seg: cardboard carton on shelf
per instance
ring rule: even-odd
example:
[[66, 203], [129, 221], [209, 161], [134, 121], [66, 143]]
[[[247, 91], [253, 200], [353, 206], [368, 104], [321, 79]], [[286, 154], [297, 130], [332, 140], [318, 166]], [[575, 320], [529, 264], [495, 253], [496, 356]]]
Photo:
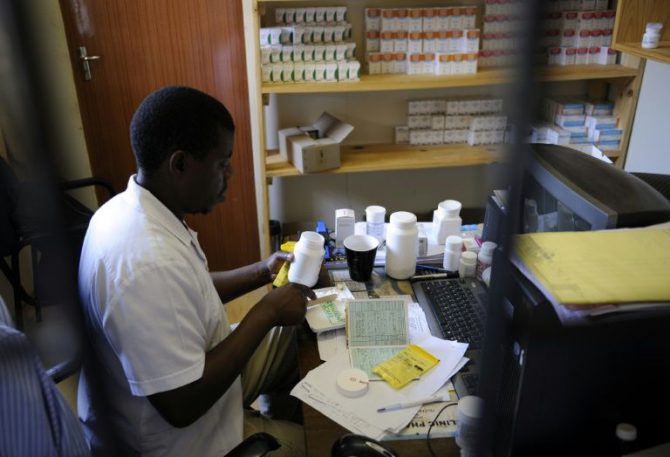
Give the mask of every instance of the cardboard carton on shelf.
[[280, 156], [291, 163], [302, 173], [309, 173], [339, 168], [340, 164], [340, 143], [353, 131], [353, 126], [338, 119], [325, 111], [312, 125], [282, 129], [278, 131]]

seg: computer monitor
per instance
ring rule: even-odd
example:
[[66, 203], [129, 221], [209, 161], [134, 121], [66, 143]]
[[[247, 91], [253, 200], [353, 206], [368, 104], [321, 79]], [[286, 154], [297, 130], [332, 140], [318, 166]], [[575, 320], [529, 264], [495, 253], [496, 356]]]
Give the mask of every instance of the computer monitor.
[[601, 160], [579, 151], [564, 146], [541, 144], [533, 144], [525, 170], [522, 191], [523, 200], [521, 209], [522, 217], [519, 233], [533, 232], [595, 230], [625, 227], [640, 227], [670, 220], [670, 202], [652, 187], [640, 179]]
[[[503, 292], [487, 306], [487, 332], [491, 331], [495, 338], [485, 337], [483, 360], [490, 365], [480, 380], [480, 391], [488, 401], [492, 425], [488, 441], [492, 455], [516, 456], [621, 455], [615, 426], [626, 421], [638, 427], [638, 436], [632, 447], [641, 449], [670, 440], [670, 395], [666, 394], [670, 381], [670, 338], [666, 337], [670, 324], [670, 308], [587, 317], [566, 322], [546, 297], [507, 259], [510, 241], [502, 236], [502, 249], [495, 258], [491, 286]], [[593, 230], [644, 226], [670, 220], [670, 202], [643, 181], [611, 165], [580, 152], [560, 146], [529, 144], [520, 180], [520, 189], [508, 203], [515, 224], [507, 230], [516, 232]]]

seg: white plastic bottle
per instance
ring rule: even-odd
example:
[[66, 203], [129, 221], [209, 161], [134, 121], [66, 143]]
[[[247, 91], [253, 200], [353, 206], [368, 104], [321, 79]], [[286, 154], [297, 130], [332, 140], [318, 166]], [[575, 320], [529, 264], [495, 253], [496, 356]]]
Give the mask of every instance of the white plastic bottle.
[[493, 257], [493, 253], [497, 245], [495, 242], [487, 241], [482, 244], [479, 253], [477, 257], [478, 263], [477, 261], [476, 276], [478, 280], [483, 280], [482, 275], [483, 271], [487, 268], [491, 266]]
[[383, 206], [372, 205], [365, 208], [366, 218], [366, 234], [373, 236], [381, 243], [384, 241], [384, 225], [386, 210]]
[[475, 277], [477, 260], [477, 254], [471, 251], [466, 251], [461, 254], [459, 266], [458, 270], [460, 278]]
[[445, 243], [445, 247], [443, 261], [443, 268], [449, 272], [456, 272], [459, 270], [459, 266], [463, 245], [463, 241], [460, 236], [453, 235], [446, 237]]
[[645, 32], [641, 43], [641, 47], [647, 49], [651, 49], [656, 48], [659, 46], [661, 31], [663, 27], [662, 23], [655, 22], [647, 23]]
[[481, 440], [478, 431], [480, 430], [484, 404], [482, 397], [472, 396], [464, 396], [458, 401], [457, 410], [457, 424], [455, 437], [455, 441], [460, 450], [461, 457], [468, 457], [480, 455], [481, 450], [478, 445]]
[[459, 236], [461, 233], [462, 220], [459, 214], [462, 207], [461, 203], [455, 200], [446, 200], [439, 203], [438, 207], [433, 213], [432, 236], [438, 246], [444, 244], [447, 237], [452, 235]]
[[415, 215], [409, 212], [400, 211], [391, 214], [390, 218], [390, 222], [386, 237], [386, 249], [385, 268], [386, 274], [392, 278], [401, 280], [409, 278], [415, 274], [416, 268], [416, 258], [418, 247], [418, 238], [417, 219]]
[[301, 235], [299, 240], [294, 247], [294, 260], [290, 264], [288, 275], [289, 282], [298, 283], [308, 287], [312, 287], [317, 283], [321, 266], [324, 256], [324, 238], [320, 234], [310, 231], [304, 231]]

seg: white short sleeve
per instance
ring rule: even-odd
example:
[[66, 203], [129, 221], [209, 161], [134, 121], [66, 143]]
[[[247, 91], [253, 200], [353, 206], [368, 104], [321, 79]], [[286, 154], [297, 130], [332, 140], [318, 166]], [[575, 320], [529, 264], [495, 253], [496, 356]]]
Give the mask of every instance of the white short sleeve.
[[202, 376], [207, 348], [207, 304], [203, 303], [203, 294], [197, 277], [186, 262], [173, 261], [161, 264], [160, 269], [150, 265], [142, 266], [129, 282], [119, 285], [119, 290], [107, 309], [103, 311], [102, 324], [104, 332], [121, 363], [133, 395], [144, 396], [177, 388], [197, 380]]

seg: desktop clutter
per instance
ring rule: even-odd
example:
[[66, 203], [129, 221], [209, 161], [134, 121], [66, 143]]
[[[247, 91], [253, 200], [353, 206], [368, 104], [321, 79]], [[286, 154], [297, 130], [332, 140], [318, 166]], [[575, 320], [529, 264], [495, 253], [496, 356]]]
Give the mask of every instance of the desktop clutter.
[[473, 401], [471, 396], [458, 399], [450, 379], [470, 361], [465, 355], [469, 343], [435, 337], [431, 332], [423, 309], [409, 295], [392, 295], [369, 298], [365, 282], [370, 283], [375, 266], [384, 266], [386, 276], [396, 280], [417, 278], [417, 271], [431, 276], [472, 278], [485, 277], [496, 244], [481, 241], [481, 225], [464, 226], [460, 217], [461, 203], [455, 200], [445, 200], [437, 205], [431, 222], [420, 223], [413, 213], [403, 211], [393, 212], [385, 224], [386, 208], [375, 205], [365, 208], [365, 222], [357, 222], [353, 209], [338, 209], [335, 214], [335, 230], [332, 235], [321, 221], [315, 231], [303, 231], [298, 240], [282, 244], [282, 249], [294, 252], [294, 261], [280, 271], [275, 283], [296, 282], [312, 287], [316, 286], [323, 262], [335, 264], [340, 268], [328, 267], [334, 286], [314, 290], [317, 298], [308, 305], [306, 319], [309, 326], [316, 334], [320, 358], [325, 362], [310, 372], [296, 385], [291, 394], [319, 411], [354, 434], [368, 437], [370, 441], [454, 436], [457, 430], [460, 405]]

